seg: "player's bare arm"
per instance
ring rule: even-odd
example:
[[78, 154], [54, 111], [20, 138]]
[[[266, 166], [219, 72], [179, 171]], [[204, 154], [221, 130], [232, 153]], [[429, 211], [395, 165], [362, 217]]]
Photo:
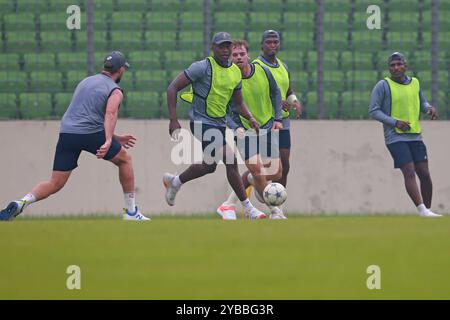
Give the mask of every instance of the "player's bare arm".
[[169, 133], [172, 137], [174, 131], [181, 128], [181, 126], [178, 121], [176, 113], [177, 93], [181, 90], [188, 86], [191, 82], [186, 76], [183, 71], [169, 84], [167, 91], [167, 98], [169, 113], [170, 122], [169, 125]]
[[105, 115], [105, 125], [104, 123], [105, 131], [105, 138], [106, 138], [105, 142], [97, 151], [96, 155], [98, 159], [102, 159], [107, 153], [111, 145], [118, 116], [118, 110], [121, 103], [123, 99], [123, 94], [121, 90], [117, 89], [112, 92], [112, 93], [107, 102], [106, 110]]

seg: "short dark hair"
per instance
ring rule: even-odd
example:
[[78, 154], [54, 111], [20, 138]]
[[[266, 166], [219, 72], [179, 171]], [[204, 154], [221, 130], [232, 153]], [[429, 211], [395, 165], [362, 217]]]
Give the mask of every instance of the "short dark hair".
[[243, 47], [246, 49], [247, 53], [249, 52], [249, 46], [247, 41], [238, 39], [232, 42], [232, 48], [244, 46]]

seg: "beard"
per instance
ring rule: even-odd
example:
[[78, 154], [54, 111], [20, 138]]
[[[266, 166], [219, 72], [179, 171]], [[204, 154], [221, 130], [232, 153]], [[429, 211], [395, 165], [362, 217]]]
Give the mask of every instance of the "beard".
[[121, 80], [122, 77], [120, 77], [122, 76], [118, 77], [115, 81], [116, 84], [119, 84]]

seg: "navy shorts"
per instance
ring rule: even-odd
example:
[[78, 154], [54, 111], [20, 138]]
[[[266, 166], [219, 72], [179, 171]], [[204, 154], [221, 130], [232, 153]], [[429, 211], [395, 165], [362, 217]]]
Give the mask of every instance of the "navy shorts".
[[262, 158], [279, 158], [279, 135], [275, 134], [268, 130], [265, 134], [255, 135], [250, 134], [246, 134], [244, 138], [239, 138], [235, 135], [234, 139], [238, 150], [241, 156], [245, 161], [257, 154], [260, 154]]
[[423, 141], [411, 141], [409, 142], [398, 142], [387, 145], [387, 147], [391, 155], [394, 160], [394, 168], [400, 168], [404, 165], [408, 163], [414, 163], [428, 161], [428, 159], [426, 147]]
[[290, 129], [282, 129], [281, 131], [280, 129], [279, 142], [279, 148], [282, 149], [290, 149], [291, 147], [291, 142]]
[[[215, 157], [215, 149], [220, 147], [221, 148], [226, 144], [225, 135], [226, 126], [217, 126], [195, 122], [195, 128], [194, 126], [194, 122], [190, 121], [190, 127], [191, 131], [195, 138], [199, 140], [202, 145], [202, 151], [204, 151], [209, 145], [214, 144], [213, 149], [210, 156]], [[220, 135], [219, 140], [215, 139]]]
[[[78, 166], [77, 162], [82, 150], [83, 151], [87, 151], [95, 155], [97, 151], [105, 142], [105, 132], [103, 131], [91, 134], [80, 134], [60, 133], [58, 142], [56, 148], [53, 167], [53, 171], [70, 171], [74, 169]], [[120, 152], [121, 146], [117, 140], [113, 138], [111, 146], [109, 150], [103, 159], [108, 160], [112, 159]]]

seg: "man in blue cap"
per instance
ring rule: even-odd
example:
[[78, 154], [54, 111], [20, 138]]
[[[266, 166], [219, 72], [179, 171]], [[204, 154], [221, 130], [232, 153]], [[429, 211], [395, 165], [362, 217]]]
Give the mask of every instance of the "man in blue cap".
[[[403, 174], [406, 189], [408, 194], [414, 203], [420, 216], [427, 217], [439, 217], [442, 216], [431, 212], [432, 190], [432, 182], [428, 166], [428, 157], [426, 147], [421, 136], [420, 113], [428, 113], [433, 121], [437, 117], [437, 109], [428, 103], [422, 92], [418, 79], [406, 76], [407, 65], [404, 55], [399, 52], [395, 52], [388, 57], [388, 65], [391, 76], [379, 81], [373, 89], [369, 109], [370, 116], [383, 124], [385, 143], [394, 161], [394, 168], [399, 168]], [[420, 181], [420, 191], [416, 181], [416, 173]]]
[[142, 215], [135, 204], [134, 172], [131, 158], [125, 150], [134, 146], [136, 139], [131, 135], [115, 135], [114, 132], [118, 115], [118, 110], [123, 98], [122, 90], [118, 84], [129, 65], [124, 56], [121, 52], [115, 51], [107, 55], [104, 60], [104, 65], [101, 73], [83, 79], [77, 86], [69, 106], [62, 119], [58, 141], [54, 158], [53, 171], [50, 180], [41, 182], [21, 199], [10, 203], [5, 209], [0, 212], [0, 220], [11, 220], [21, 213], [28, 205], [46, 198], [62, 189], [70, 177], [72, 171], [78, 166], [77, 162], [82, 151], [86, 151], [94, 155], [99, 159], [108, 160], [119, 167], [119, 178], [124, 194], [125, 205], [123, 211], [123, 220], [151, 220]]

